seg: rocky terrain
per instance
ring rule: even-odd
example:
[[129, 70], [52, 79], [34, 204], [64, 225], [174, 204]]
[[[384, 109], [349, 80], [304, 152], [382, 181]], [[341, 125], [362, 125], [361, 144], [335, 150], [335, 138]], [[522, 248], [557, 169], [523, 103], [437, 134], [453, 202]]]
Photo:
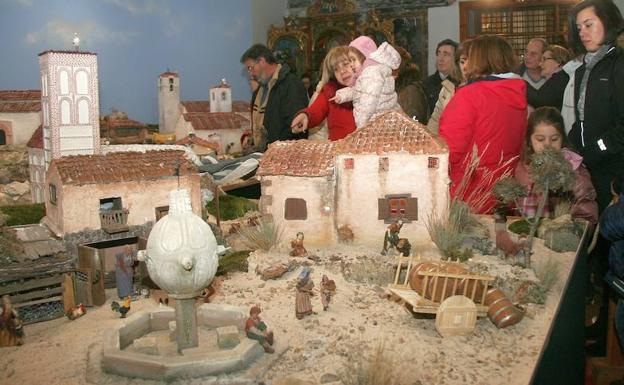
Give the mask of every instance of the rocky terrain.
[[0, 206], [16, 204], [24, 204], [31, 203], [28, 162], [28, 153], [26, 147], [5, 145], [0, 147]]

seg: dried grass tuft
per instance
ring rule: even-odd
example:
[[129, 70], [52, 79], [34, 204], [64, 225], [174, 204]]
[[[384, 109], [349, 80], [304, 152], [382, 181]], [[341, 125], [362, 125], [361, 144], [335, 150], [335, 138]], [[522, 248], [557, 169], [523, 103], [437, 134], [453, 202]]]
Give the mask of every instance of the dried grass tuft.
[[383, 344], [379, 344], [370, 355], [359, 354], [348, 362], [340, 375], [343, 385], [402, 385], [401, 378], [401, 374], [396, 368], [396, 362], [385, 350]]
[[525, 303], [529, 302], [531, 303], [542, 304], [544, 303], [549, 292], [554, 285], [558, 281], [560, 268], [560, 262], [551, 257], [547, 259], [533, 268], [539, 281], [535, 286], [534, 284], [526, 294], [520, 301]]
[[283, 235], [283, 229], [274, 223], [272, 219], [264, 218], [259, 218], [255, 226], [241, 227], [238, 232], [242, 239], [242, 242], [248, 247], [254, 250], [259, 249], [266, 251], [268, 251], [274, 246], [279, 243]]

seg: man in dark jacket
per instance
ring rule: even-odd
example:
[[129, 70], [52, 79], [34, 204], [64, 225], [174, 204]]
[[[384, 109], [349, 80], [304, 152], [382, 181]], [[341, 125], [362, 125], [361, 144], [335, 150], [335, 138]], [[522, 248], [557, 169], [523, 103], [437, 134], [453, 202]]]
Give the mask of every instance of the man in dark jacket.
[[455, 64], [455, 51], [458, 46], [458, 43], [450, 39], [446, 39], [438, 43], [436, 51], [436, 72], [425, 79], [424, 84], [425, 91], [427, 95], [429, 111], [429, 115], [431, 115], [439, 96], [442, 86], [442, 81], [446, 79], [453, 71]]
[[249, 48], [242, 56], [240, 61], [244, 64], [251, 78], [257, 80], [260, 85], [252, 97], [252, 127], [254, 146], [257, 151], [264, 151], [269, 143], [281, 140], [301, 139], [307, 137], [307, 133], [293, 134], [290, 127], [292, 120], [296, 113], [308, 105], [308, 96], [303, 84], [296, 74], [293, 74], [287, 64], [278, 64], [269, 49], [265, 45], [257, 44]]

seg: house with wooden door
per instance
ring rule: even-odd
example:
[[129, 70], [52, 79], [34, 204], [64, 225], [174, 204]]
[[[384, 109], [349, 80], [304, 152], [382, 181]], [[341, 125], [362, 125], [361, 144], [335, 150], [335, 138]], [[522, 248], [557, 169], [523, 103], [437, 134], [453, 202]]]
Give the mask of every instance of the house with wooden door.
[[260, 208], [263, 213], [272, 215], [274, 221], [284, 229], [286, 237], [294, 237], [299, 230], [305, 234], [306, 244], [330, 244], [338, 241], [338, 229], [348, 228], [353, 234], [354, 244], [380, 245], [387, 225], [400, 219], [405, 223], [400, 234], [414, 243], [431, 242], [424, 223], [432, 210], [445, 210], [449, 202], [448, 148], [422, 125], [398, 111], [389, 111], [343, 139], [335, 142], [324, 142], [307, 140], [276, 142], [271, 144], [261, 160], [257, 175], [261, 177], [261, 191]]

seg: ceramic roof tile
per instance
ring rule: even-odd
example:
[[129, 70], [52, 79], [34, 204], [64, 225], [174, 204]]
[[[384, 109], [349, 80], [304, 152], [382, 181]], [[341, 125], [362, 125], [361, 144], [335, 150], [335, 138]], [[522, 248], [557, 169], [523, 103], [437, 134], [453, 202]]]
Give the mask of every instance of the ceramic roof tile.
[[179, 77], [178, 73], [176, 72], [171, 71], [167, 71], [162, 73], [158, 76], [163, 77], [168, 77], [172, 76], [175, 77]]
[[38, 90], [5, 90], [0, 92], [0, 112], [36, 112], [41, 111], [41, 92]]
[[187, 113], [183, 114], [185, 121], [190, 122], [194, 130], [208, 130], [231, 129], [238, 129], [249, 124], [249, 120], [233, 112], [208, 113], [202, 112], [196, 112], [192, 113]]
[[53, 160], [51, 166], [57, 169], [63, 183], [77, 185], [99, 183], [112, 183], [159, 179], [167, 177], [174, 177], [179, 166], [180, 175], [188, 175], [197, 173], [197, 167], [184, 156], [185, 151], [169, 150], [161, 151], [133, 152], [119, 152], [102, 155], [82, 155], [61, 157]]
[[260, 161], [258, 175], [322, 176], [331, 175], [333, 171], [336, 155], [343, 154], [382, 154], [404, 152], [411, 154], [429, 154], [449, 152], [444, 143], [437, 139], [420, 123], [412, 120], [400, 111], [390, 111], [374, 119], [361, 129], [354, 132], [343, 139], [333, 142], [322, 142], [305, 140], [276, 142], [270, 145]]
[[143, 127], [146, 125], [145, 124], [139, 121], [134, 120], [130, 119], [109, 119], [108, 122], [109, 127], [113, 128], [124, 127]]
[[[207, 100], [197, 100], [195, 101], [183, 101], [181, 102], [185, 109], [187, 113], [200, 112], [210, 113], [210, 102]], [[250, 112], [250, 104], [245, 101], [236, 100], [232, 102], [232, 112]]]

